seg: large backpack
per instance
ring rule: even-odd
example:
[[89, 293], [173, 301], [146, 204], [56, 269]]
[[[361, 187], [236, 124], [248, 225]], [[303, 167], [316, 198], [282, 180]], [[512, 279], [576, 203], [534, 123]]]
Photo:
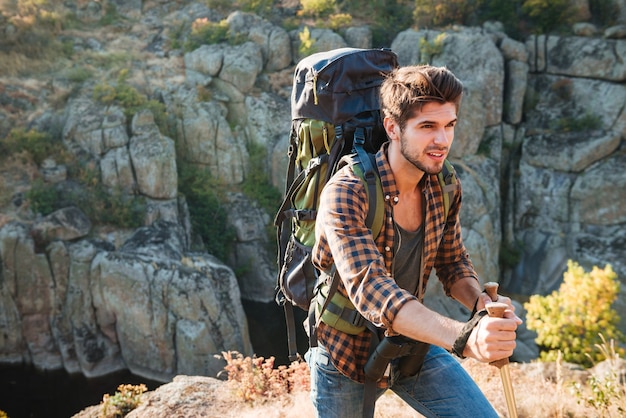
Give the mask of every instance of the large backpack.
[[[309, 339], [315, 340], [315, 326], [319, 317], [339, 329], [343, 326], [355, 333], [364, 325], [356, 320], [349, 323], [333, 312], [348, 312], [355, 307], [336, 291], [338, 278], [330, 271], [331, 285], [322, 290], [316, 288], [320, 274], [311, 262], [311, 251], [315, 241], [315, 221], [322, 188], [336, 171], [343, 156], [355, 153], [355, 171], [367, 185], [369, 208], [366, 223], [375, 238], [382, 228], [384, 209], [381, 186], [373, 155], [387, 139], [379, 108], [379, 88], [386, 75], [398, 66], [396, 54], [388, 49], [371, 49], [341, 48], [308, 56], [299, 62], [294, 73], [291, 107], [292, 124], [290, 133], [289, 158], [284, 199], [275, 217], [278, 239], [278, 263], [279, 269], [276, 288], [276, 302], [284, 307], [290, 361], [298, 359], [293, 305], [309, 313]], [[442, 185], [455, 183], [454, 170], [448, 163], [439, 178]], [[450, 198], [446, 192], [453, 193], [454, 189], [444, 189], [444, 207], [447, 213]], [[311, 303], [317, 290], [316, 303]]]
[[[315, 221], [321, 190], [336, 169], [341, 158], [345, 155], [355, 152], [362, 165], [363, 178], [367, 181], [370, 199], [374, 199], [378, 192], [377, 175], [373, 161], [368, 155], [376, 152], [387, 139], [379, 109], [379, 88], [386, 75], [398, 66], [396, 54], [388, 49], [371, 49], [342, 48], [310, 55], [299, 62], [294, 73], [291, 107], [292, 124], [290, 133], [289, 160], [284, 200], [275, 217], [279, 244], [278, 255], [279, 269], [276, 292], [276, 303], [284, 306], [289, 349], [289, 359], [297, 359], [293, 306], [309, 311], [319, 273], [311, 262], [311, 252], [315, 239]], [[371, 204], [370, 208], [382, 207], [382, 198]], [[368, 222], [372, 222], [377, 215], [368, 216]]]

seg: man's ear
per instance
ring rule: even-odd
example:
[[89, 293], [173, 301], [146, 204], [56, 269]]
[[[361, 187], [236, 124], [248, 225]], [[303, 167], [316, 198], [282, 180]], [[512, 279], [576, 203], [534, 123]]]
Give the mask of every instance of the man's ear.
[[400, 130], [398, 125], [393, 119], [386, 117], [383, 121], [383, 125], [387, 134], [388, 138], [391, 140], [396, 140], [399, 138]]

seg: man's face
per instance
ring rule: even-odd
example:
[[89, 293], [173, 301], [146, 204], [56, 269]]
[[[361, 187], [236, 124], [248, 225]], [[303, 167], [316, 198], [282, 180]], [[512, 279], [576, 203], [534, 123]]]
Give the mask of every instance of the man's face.
[[408, 120], [404, 130], [397, 129], [400, 141], [400, 150], [403, 157], [421, 171], [430, 174], [436, 174], [440, 172], [447, 157], [454, 138], [454, 130], [457, 120], [456, 109], [454, 103], [443, 103], [431, 102], [424, 105], [421, 110]]

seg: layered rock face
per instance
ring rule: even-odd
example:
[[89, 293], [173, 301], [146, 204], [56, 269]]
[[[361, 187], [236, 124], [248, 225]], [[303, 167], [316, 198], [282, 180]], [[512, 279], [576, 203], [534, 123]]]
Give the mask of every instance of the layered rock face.
[[[34, 128], [60, 127], [64, 145], [75, 155], [89, 158], [105, 187], [147, 199], [144, 226], [137, 230], [95, 230], [86, 216], [75, 208], [67, 208], [43, 218], [23, 207], [23, 195], [36, 175], [52, 185], [68, 181], [64, 165], [49, 160], [37, 167], [1, 170], [3, 192], [0, 237], [0, 363], [31, 363], [42, 369], [64, 369], [93, 377], [123, 368], [153, 379], [167, 381], [177, 374], [215, 375], [223, 365], [214, 355], [229, 349], [252, 355], [252, 347], [248, 328], [241, 300], [272, 304], [276, 273], [275, 254], [269, 249], [266, 229], [273, 217], [240, 193], [228, 194], [229, 221], [237, 233], [234, 249], [225, 261], [191, 249], [194, 238], [186, 201], [178, 191], [177, 160], [208, 170], [212, 176], [234, 190], [250, 175], [250, 143], [267, 150], [266, 169], [276, 187], [283, 189], [290, 121], [289, 98], [293, 65], [300, 59], [298, 31], [288, 32], [254, 15], [238, 12], [223, 17], [196, 2], [180, 8], [164, 4], [145, 10], [126, 4], [138, 21], [125, 32], [103, 37], [97, 48], [105, 51], [131, 45], [142, 59], [134, 63], [128, 78], [163, 103], [175, 135], [160, 132], [150, 111], [137, 113], [128, 121], [123, 109], [95, 102], [88, 84], [71, 96], [61, 113], [44, 107], [49, 92], [43, 83], [0, 80], [44, 109], [30, 112], [26, 105], [19, 114]], [[568, 258], [587, 266], [610, 264], [625, 281], [626, 167], [626, 40], [618, 26], [602, 33], [584, 28], [590, 36], [531, 36], [524, 43], [510, 39], [496, 23], [482, 27], [400, 32], [391, 45], [403, 66], [423, 62], [449, 67], [466, 86], [451, 157], [461, 179], [464, 193], [462, 216], [464, 242], [483, 281], [500, 281], [503, 291], [521, 299], [533, 294], [547, 294], [559, 286]], [[180, 24], [206, 18], [214, 22], [226, 17], [231, 31], [247, 40], [239, 45], [205, 45], [186, 53], [169, 47], [166, 34]], [[361, 26], [337, 33], [324, 29], [310, 30], [317, 51], [347, 46], [370, 47], [370, 29]], [[462, 320], [468, 313], [444, 297], [434, 278], [426, 303]], [[538, 353], [532, 335], [521, 331], [516, 359], [529, 361]], [[89, 47], [89, 34], [76, 33], [74, 43]], [[622, 317], [626, 317], [625, 297], [615, 305]], [[54, 79], [51, 83], [63, 89], [63, 81]], [[3, 113], [2, 122], [14, 116]]]

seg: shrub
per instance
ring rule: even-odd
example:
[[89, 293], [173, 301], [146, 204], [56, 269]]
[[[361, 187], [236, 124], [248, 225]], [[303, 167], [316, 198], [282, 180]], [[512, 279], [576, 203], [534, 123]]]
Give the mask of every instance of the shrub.
[[250, 199], [255, 200], [269, 213], [273, 213], [277, 209], [281, 202], [282, 194], [277, 188], [273, 186], [269, 177], [269, 171], [267, 168], [267, 151], [265, 147], [252, 143], [248, 145], [248, 151], [250, 156], [249, 169], [241, 189]]
[[522, 6], [522, 10], [530, 19], [536, 28], [536, 32], [546, 34], [559, 28], [573, 23], [572, 19], [574, 15], [574, 10], [571, 0], [524, 0]]
[[332, 30], [337, 31], [346, 27], [350, 26], [352, 23], [352, 16], [349, 14], [342, 13], [340, 14], [334, 14], [330, 15], [327, 22], [322, 24]]
[[228, 377], [228, 381], [232, 386], [237, 396], [250, 403], [261, 403], [271, 399], [276, 399], [296, 391], [309, 391], [310, 385], [308, 365], [304, 362], [296, 361], [287, 366], [282, 365], [274, 369], [274, 356], [267, 359], [260, 357], [244, 357], [239, 352], [222, 352], [223, 359], [227, 362], [224, 371]]
[[[603, 376], [597, 376], [591, 375], [587, 380], [587, 388], [577, 382], [573, 384], [573, 392], [576, 397], [579, 404], [584, 404], [600, 414], [598, 416], [605, 417], [618, 416], [623, 417], [626, 410], [626, 404], [622, 401], [626, 394], [626, 387], [618, 374], [619, 367], [617, 363], [620, 358], [615, 346], [615, 342], [613, 339], [608, 343], [601, 333], [602, 344], [596, 344], [595, 346], [609, 362], [611, 366], [610, 372]], [[617, 416], [611, 413], [616, 410]]]
[[26, 197], [30, 204], [30, 207], [33, 213], [45, 215], [49, 214], [60, 208], [59, 202], [62, 198], [62, 194], [55, 187], [51, 187], [40, 179], [36, 179], [32, 184], [30, 190], [26, 193]]
[[315, 52], [315, 39], [312, 39], [310, 31], [308, 27], [304, 27], [302, 31], [298, 35], [300, 40], [299, 51], [300, 57], [304, 57], [309, 55]]
[[336, 6], [336, 0], [300, 0], [301, 8], [299, 14], [306, 16], [311, 16], [321, 18], [325, 17], [329, 15], [335, 11]]
[[64, 162], [69, 158], [68, 154], [60, 139], [52, 138], [50, 134], [32, 129], [27, 131], [21, 128], [13, 128], [0, 144], [0, 152], [6, 155], [14, 154], [26, 151], [32, 157], [33, 161], [39, 165], [48, 157], [53, 157], [59, 162]]
[[236, 237], [234, 228], [227, 223], [228, 216], [227, 209], [220, 203], [225, 200], [222, 197], [221, 186], [210, 174], [207, 170], [203, 170], [188, 163], [180, 162], [177, 165], [179, 171], [178, 176], [179, 192], [185, 196], [189, 209], [193, 229], [201, 238], [208, 252], [220, 259], [225, 260], [229, 254]]
[[119, 72], [115, 85], [104, 82], [95, 86], [93, 92], [93, 99], [98, 102], [107, 106], [115, 104], [123, 108], [125, 116], [129, 121], [138, 112], [142, 110], [149, 110], [153, 114], [155, 122], [161, 133], [166, 135], [171, 134], [172, 128], [169, 126], [164, 104], [156, 100], [150, 99], [145, 95], [141, 93], [134, 87], [128, 84], [128, 70], [124, 69]]
[[[603, 271], [595, 266], [589, 274], [576, 263], [570, 260], [568, 264], [568, 269], [564, 274], [564, 280], [559, 289], [546, 296], [533, 295], [524, 306], [527, 311], [526, 322], [528, 328], [538, 333], [536, 340], [541, 349], [540, 358], [545, 361], [555, 361], [560, 351], [564, 361], [575, 363], [588, 367], [595, 361], [600, 361], [607, 357], [601, 352], [592, 352], [594, 345], [602, 343], [600, 332], [608, 338], [623, 342], [623, 335], [617, 328], [620, 318], [611, 305], [616, 300], [620, 287], [617, 276], [608, 264]], [[620, 354], [624, 350], [619, 349]]]
[[446, 37], [446, 33], [440, 33], [431, 41], [426, 40], [425, 38], [421, 38], [419, 43], [420, 55], [421, 62], [425, 64], [429, 63], [435, 55], [438, 55], [442, 53], [444, 45], [444, 41]]
[[413, 15], [415, 24], [419, 28], [436, 26], [440, 27], [453, 24], [459, 24], [470, 25], [475, 24], [478, 19], [477, 13], [483, 1], [449, 0], [444, 2], [437, 0], [416, 0]]
[[192, 51], [203, 45], [211, 45], [225, 42], [231, 45], [235, 45], [243, 43], [245, 40], [245, 36], [241, 34], [234, 34], [230, 32], [230, 27], [227, 20], [223, 20], [219, 22], [214, 22], [210, 21], [206, 18], [199, 18], [192, 23], [191, 32], [188, 39], [185, 43], [183, 49], [187, 52]]
[[141, 395], [148, 390], [144, 384], [136, 385], [124, 384], [126, 385], [119, 385], [114, 395], [105, 394], [101, 403], [101, 412], [99, 417], [104, 418], [123, 418], [131, 411], [137, 408], [141, 402]]
[[602, 127], [602, 122], [601, 117], [592, 113], [586, 113], [580, 117], [567, 117], [561, 118], [553, 122], [551, 127], [555, 130], [565, 132], [578, 132], [598, 129]]

